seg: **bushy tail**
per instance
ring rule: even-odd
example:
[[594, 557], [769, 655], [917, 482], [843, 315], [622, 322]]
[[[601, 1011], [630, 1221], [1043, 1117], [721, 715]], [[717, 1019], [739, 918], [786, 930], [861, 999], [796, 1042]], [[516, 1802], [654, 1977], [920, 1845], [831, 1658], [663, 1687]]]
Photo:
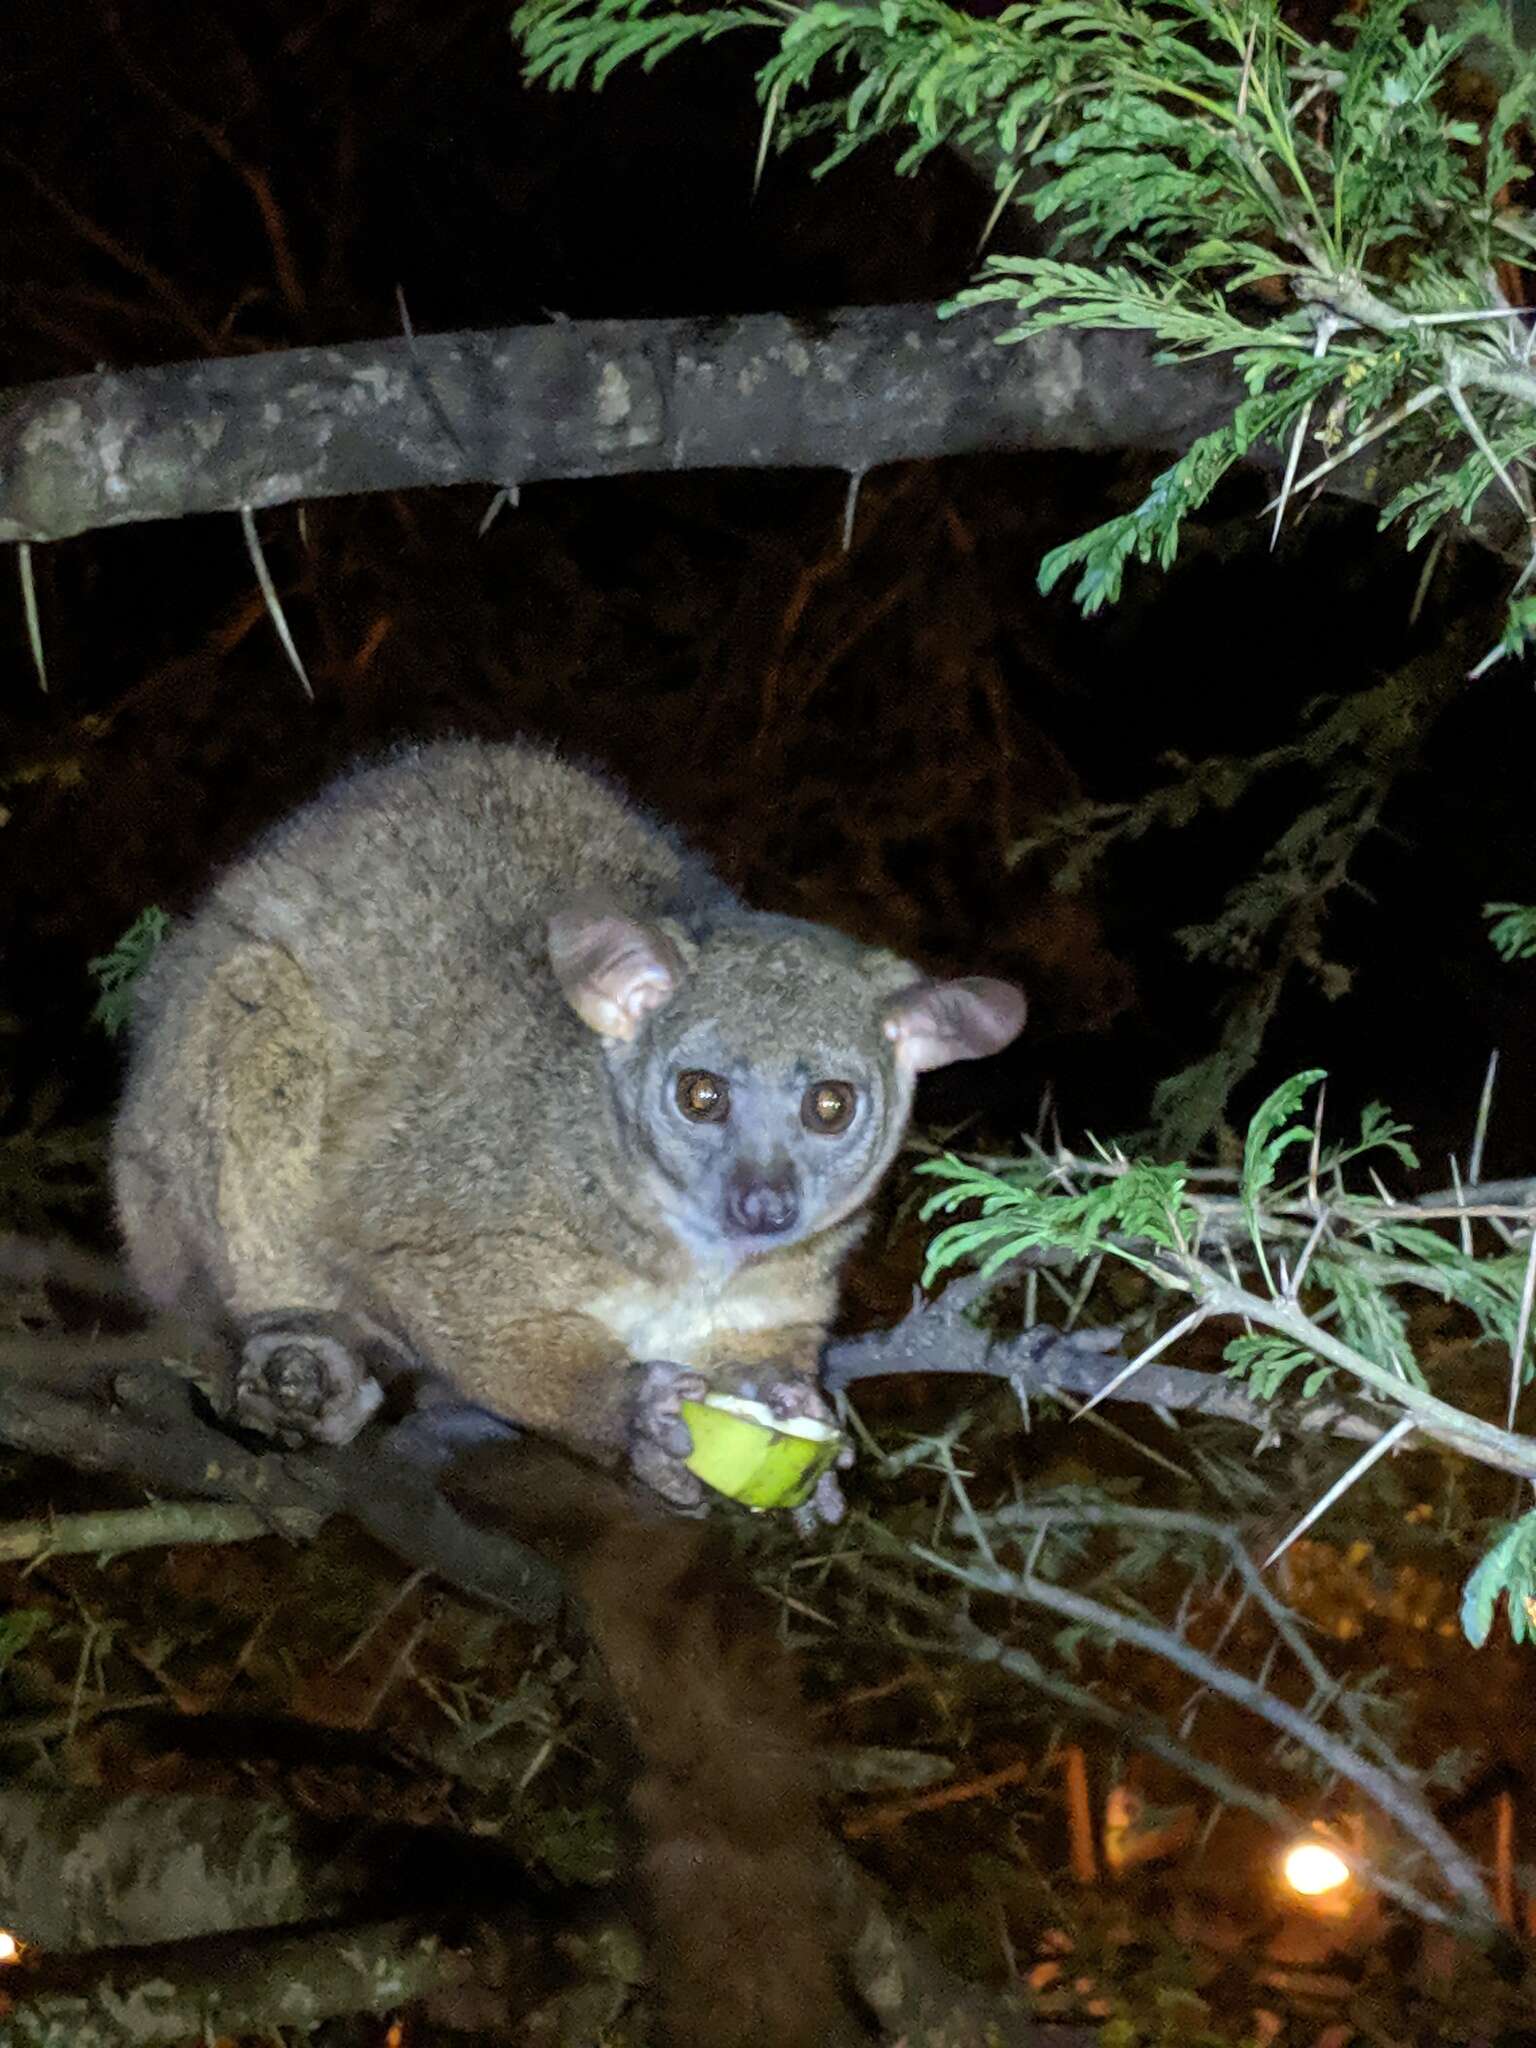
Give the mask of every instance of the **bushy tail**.
[[444, 1484], [449, 1500], [467, 1518], [516, 1538], [560, 1564], [580, 1602], [642, 1759], [630, 1800], [644, 1843], [642, 1874], [651, 1913], [661, 2012], [669, 2048], [830, 2048], [859, 2039], [839, 1989], [831, 1846], [818, 1813], [815, 1756], [792, 1671], [774, 1633], [770, 1608], [733, 1566], [721, 1531], [644, 1502], [619, 1481], [545, 1444], [522, 1439], [475, 1450], [455, 1463]]

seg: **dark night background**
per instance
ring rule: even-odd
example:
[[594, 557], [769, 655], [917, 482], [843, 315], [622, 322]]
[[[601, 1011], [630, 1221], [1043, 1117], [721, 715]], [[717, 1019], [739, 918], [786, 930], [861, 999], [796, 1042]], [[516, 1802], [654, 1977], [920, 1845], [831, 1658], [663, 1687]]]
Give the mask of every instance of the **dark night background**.
[[[1250, 750], [1292, 735], [1306, 699], [1358, 689], [1460, 632], [1473, 655], [1492, 637], [1502, 573], [1465, 548], [1443, 562], [1417, 625], [1407, 623], [1420, 563], [1375, 536], [1371, 515], [1322, 502], [1270, 557], [1257, 480], [1229, 492], [1167, 577], [1136, 570], [1120, 608], [1089, 623], [1033, 587], [1043, 550], [1130, 502], [1149, 470], [1115, 458], [975, 459], [875, 473], [864, 483], [852, 552], [839, 547], [845, 480], [834, 473], [698, 475], [533, 487], [479, 539], [483, 490], [325, 503], [262, 517], [265, 544], [317, 693], [306, 703], [273, 638], [233, 519], [120, 529], [37, 552], [51, 694], [32, 681], [19, 600], [3, 606], [4, 1005], [11, 1013], [9, 1128], [100, 1110], [114, 1087], [115, 1056], [90, 1029], [85, 965], [149, 902], [183, 908], [209, 868], [355, 753], [408, 734], [545, 732], [598, 759], [687, 828], [764, 903], [824, 915], [948, 965], [1016, 971], [1035, 996], [1033, 1030], [989, 1091], [1003, 1124], [1029, 1121], [1048, 1082], [1068, 1129], [1126, 1130], [1144, 1123], [1151, 1084], [1208, 1048], [1227, 975], [1185, 962], [1170, 933], [1204, 917], [1310, 795], [1303, 776], [1281, 779], [1226, 819], [1142, 841], [1071, 898], [1052, 894], [1043, 864], [1005, 868], [1007, 846], [1067, 801], [1133, 795], [1161, 775], [1160, 756]], [[614, 81], [600, 97], [524, 89], [502, 7], [263, 0], [230, 14], [143, 4], [116, 12], [73, 1], [9, 11], [0, 99], [0, 381], [398, 332], [397, 283], [418, 332], [577, 317], [786, 309], [938, 297], [965, 280], [989, 197], [943, 157], [901, 182], [881, 151], [818, 183], [804, 157], [775, 162], [752, 199], [757, 119], [745, 40]], [[1333, 1069], [1336, 1103], [1375, 1094], [1421, 1126], [1431, 1160], [1464, 1139], [1490, 1046], [1506, 1058], [1488, 1169], [1512, 1172], [1531, 1156], [1529, 977], [1499, 965], [1482, 936], [1481, 902], [1536, 895], [1527, 801], [1534, 718], [1529, 676], [1507, 663], [1452, 697], [1332, 911], [1327, 951], [1358, 971], [1340, 1000], [1294, 974], [1256, 1088], [1305, 1063]]]

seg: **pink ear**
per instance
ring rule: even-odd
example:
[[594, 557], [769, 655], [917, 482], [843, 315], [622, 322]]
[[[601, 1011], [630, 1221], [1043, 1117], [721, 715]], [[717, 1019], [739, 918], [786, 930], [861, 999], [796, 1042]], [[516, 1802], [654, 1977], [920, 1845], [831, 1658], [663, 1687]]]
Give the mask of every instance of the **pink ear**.
[[897, 996], [886, 1008], [883, 1029], [892, 1041], [898, 1064], [913, 1074], [993, 1053], [1010, 1043], [1023, 1027], [1028, 1008], [1022, 992], [1012, 984], [989, 978], [974, 977], [944, 982], [918, 982]]
[[573, 899], [548, 919], [547, 944], [550, 963], [567, 1001], [586, 1024], [601, 1036], [622, 1040], [633, 1039], [645, 1015], [663, 1005], [674, 992], [683, 974], [683, 963], [669, 940], [657, 929], [630, 918], [605, 892], [589, 891]]

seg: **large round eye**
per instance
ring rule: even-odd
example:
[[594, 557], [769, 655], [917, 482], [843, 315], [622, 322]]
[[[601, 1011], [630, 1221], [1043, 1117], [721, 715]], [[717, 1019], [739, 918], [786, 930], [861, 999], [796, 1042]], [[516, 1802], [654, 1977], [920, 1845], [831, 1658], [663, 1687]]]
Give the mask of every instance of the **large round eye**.
[[801, 1104], [801, 1119], [807, 1130], [832, 1136], [846, 1129], [852, 1119], [858, 1095], [852, 1084], [842, 1081], [828, 1080], [816, 1083], [806, 1091]]
[[679, 1109], [689, 1119], [696, 1122], [722, 1122], [729, 1113], [729, 1086], [723, 1078], [703, 1070], [687, 1070], [679, 1076], [676, 1087], [676, 1098]]

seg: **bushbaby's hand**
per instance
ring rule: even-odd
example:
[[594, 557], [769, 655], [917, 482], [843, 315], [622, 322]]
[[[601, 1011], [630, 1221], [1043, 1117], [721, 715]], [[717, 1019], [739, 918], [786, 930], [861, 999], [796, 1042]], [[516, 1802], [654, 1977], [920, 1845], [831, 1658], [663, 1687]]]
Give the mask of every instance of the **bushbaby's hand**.
[[692, 1438], [680, 1412], [682, 1401], [703, 1399], [709, 1384], [702, 1375], [668, 1361], [652, 1361], [636, 1367], [636, 1386], [630, 1414], [629, 1449], [631, 1466], [636, 1475], [679, 1512], [703, 1512], [706, 1488], [684, 1463], [692, 1449]]
[[[812, 1419], [835, 1431], [839, 1426], [836, 1415], [815, 1381], [804, 1373], [786, 1373], [781, 1375], [759, 1375], [755, 1393], [743, 1389], [748, 1398], [759, 1398], [778, 1419], [805, 1417]], [[839, 1458], [840, 1467], [852, 1461], [852, 1450], [845, 1447]]]
[[792, 1518], [798, 1534], [807, 1538], [814, 1536], [820, 1528], [839, 1524], [848, 1510], [834, 1471], [822, 1475], [810, 1500], [792, 1511]]

